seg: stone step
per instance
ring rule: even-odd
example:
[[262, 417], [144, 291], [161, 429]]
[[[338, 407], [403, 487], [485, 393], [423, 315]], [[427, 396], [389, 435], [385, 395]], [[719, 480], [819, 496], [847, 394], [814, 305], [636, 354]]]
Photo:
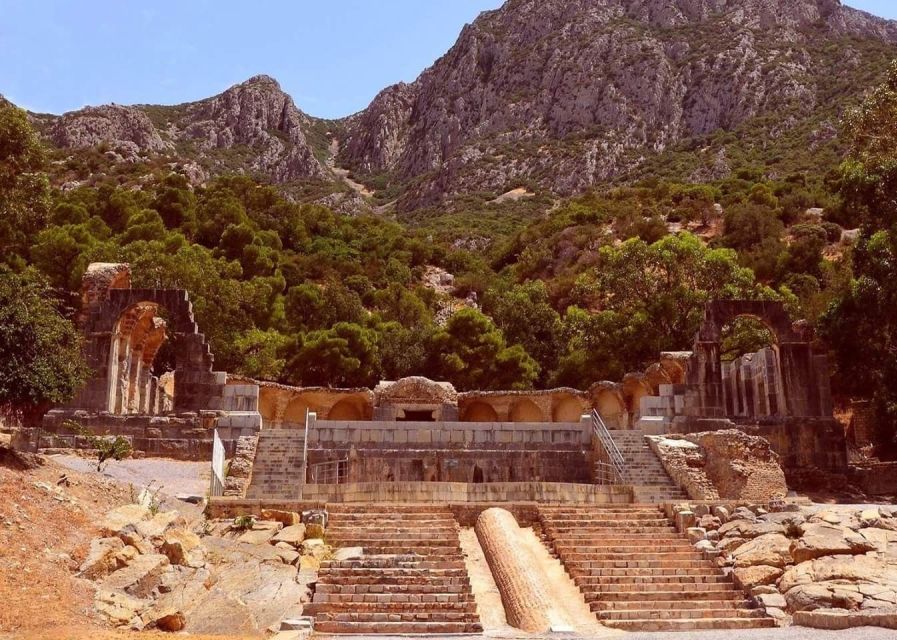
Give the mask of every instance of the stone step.
[[616, 566], [610, 567], [604, 566], [590, 567], [592, 566], [565, 563], [569, 574], [575, 578], [579, 576], [604, 577], [617, 577], [621, 576], [638, 577], [652, 576], [657, 577], [686, 577], [712, 575], [716, 575], [717, 569], [706, 560], [692, 565], [678, 566]]
[[351, 621], [340, 622], [334, 621], [315, 621], [315, 633], [346, 634], [382, 634], [397, 635], [420, 634], [477, 634], [482, 632], [482, 625], [478, 622], [433, 622], [427, 621], [405, 622], [401, 621], [401, 616], [394, 614], [386, 614], [386, 621], [365, 621], [361, 622]]
[[686, 541], [676, 540], [665, 541], [652, 544], [645, 540], [643, 544], [629, 544], [624, 540], [614, 543], [595, 542], [584, 540], [580, 543], [565, 541], [563, 542], [554, 542], [554, 548], [559, 553], [605, 553], [624, 554], [643, 553], [647, 550], [652, 553], [694, 552], [693, 546]]
[[572, 576], [574, 581], [581, 589], [602, 590], [617, 586], [625, 590], [634, 590], [650, 585], [655, 585], [659, 588], [671, 590], [678, 586], [687, 587], [695, 585], [715, 585], [732, 584], [731, 579], [721, 574], [709, 571], [701, 573], [693, 572], [689, 575], [662, 575], [655, 572], [647, 572], [638, 574], [630, 570], [620, 570], [617, 575], [584, 575]]
[[434, 603], [441, 604], [466, 604], [475, 602], [471, 593], [431, 593], [417, 594], [395, 593], [325, 593], [316, 591], [312, 603], [317, 605], [324, 604], [340, 604], [389, 605], [412, 605], [416, 606]]
[[[629, 582], [625, 583], [597, 583], [589, 586], [590, 593], [602, 594], [599, 599], [608, 601], [632, 599], [637, 600], [668, 600], [696, 598], [700, 599], [704, 598], [717, 599], [726, 594], [730, 594], [734, 597], [743, 597], [743, 592], [730, 582], [706, 583], [695, 582], [685, 583], [666, 583], [650, 582], [641, 584]], [[725, 595], [723, 599], [730, 596]]]
[[664, 561], [658, 560], [625, 560], [609, 562], [605, 561], [575, 560], [569, 561], [562, 556], [562, 559], [572, 574], [603, 575], [616, 575], [616, 574], [599, 573], [604, 571], [627, 570], [667, 570], [672, 571], [709, 568], [715, 571], [715, 567], [705, 559]]
[[424, 615], [444, 620], [461, 621], [467, 621], [469, 614], [476, 614], [476, 602], [422, 602], [418, 603], [408, 602], [403, 603], [387, 602], [313, 602], [305, 605], [303, 611], [311, 615], [320, 616], [324, 619], [340, 614], [346, 614], [358, 619], [368, 615], [380, 613], [394, 613], [413, 616]]
[[614, 567], [618, 562], [643, 561], [671, 562], [703, 560], [701, 553], [691, 549], [682, 550], [678, 549], [664, 552], [653, 548], [650, 552], [640, 551], [635, 553], [629, 552], [596, 551], [592, 550], [580, 552], [566, 552], [561, 554], [565, 562], [576, 563], [589, 562], [591, 566], [599, 566], [603, 564]]
[[672, 610], [660, 609], [639, 609], [628, 610], [618, 609], [595, 612], [600, 621], [608, 620], [657, 619], [696, 619], [719, 618], [757, 618], [764, 617], [764, 613], [757, 609], [738, 609], [734, 607], [711, 609], [676, 609]]
[[588, 592], [595, 595], [596, 599], [609, 605], [613, 603], [655, 601], [716, 600], [744, 599], [744, 594], [730, 585], [672, 584], [674, 585], [656, 585], [659, 590], [636, 590], [629, 585], [605, 585], [594, 591]]
[[[460, 578], [444, 579], [439, 583], [419, 577], [420, 582], [400, 582], [392, 583], [386, 582], [366, 583], [358, 581], [341, 583], [317, 584], [315, 594], [321, 593], [362, 594], [372, 593], [423, 594], [435, 593], [440, 594], [464, 594], [469, 593], [469, 580]], [[370, 585], [374, 587], [373, 591], [369, 590]]]
[[742, 595], [740, 599], [733, 598], [714, 600], [688, 600], [684, 599], [662, 600], [637, 600], [608, 602], [597, 598], [593, 599], [585, 598], [593, 612], [603, 614], [610, 611], [640, 611], [649, 610], [656, 611], [691, 610], [698, 609], [710, 611], [728, 609], [745, 609], [749, 606], [749, 602]]
[[615, 629], [629, 631], [657, 632], [668, 631], [682, 632], [706, 630], [717, 630], [768, 629], [776, 626], [775, 620], [771, 618], [747, 618], [730, 617], [726, 618], [680, 619], [667, 619], [663, 620], [649, 619], [607, 620], [601, 621], [604, 626]]

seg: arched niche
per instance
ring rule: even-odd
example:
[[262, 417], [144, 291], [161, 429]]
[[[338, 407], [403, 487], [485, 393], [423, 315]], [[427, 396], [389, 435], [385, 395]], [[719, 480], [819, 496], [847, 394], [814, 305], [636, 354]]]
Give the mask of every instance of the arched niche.
[[359, 402], [349, 398], [344, 398], [335, 404], [328, 413], [327, 420], [353, 421], [359, 421], [364, 419], [364, 411]]
[[315, 412], [318, 408], [310, 406], [306, 399], [300, 396], [291, 400], [287, 405], [283, 415], [283, 426], [288, 427], [305, 427], [307, 412], [310, 411]]
[[521, 398], [514, 401], [510, 407], [509, 418], [511, 422], [545, 422], [545, 417], [541, 409], [531, 400], [527, 398]]
[[263, 427], [270, 428], [277, 421], [278, 390], [262, 386], [259, 390], [259, 405], [258, 409], [263, 421]]
[[498, 422], [499, 420], [497, 412], [493, 406], [483, 401], [476, 401], [469, 404], [464, 410], [463, 421], [470, 422]]
[[625, 404], [622, 397], [619, 392], [609, 389], [602, 389], [597, 392], [594, 402], [596, 409], [609, 429], [623, 429], [627, 427], [627, 412]]
[[552, 421], [569, 423], [572, 422], [579, 422], [585, 410], [584, 403], [577, 397], [570, 395], [564, 395], [554, 401], [552, 412]]

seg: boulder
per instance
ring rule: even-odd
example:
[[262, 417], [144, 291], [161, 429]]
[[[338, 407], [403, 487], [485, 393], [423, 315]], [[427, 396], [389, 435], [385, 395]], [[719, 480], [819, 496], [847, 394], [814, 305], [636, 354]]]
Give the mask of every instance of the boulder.
[[702, 540], [706, 540], [706, 530], [702, 528], [698, 527], [691, 527], [686, 530], [686, 533], [690, 543], [694, 544]]
[[718, 528], [719, 534], [723, 537], [733, 537], [747, 539], [755, 538], [762, 535], [774, 533], [782, 534], [786, 534], [786, 527], [780, 523], [741, 519], [736, 520], [731, 520]]
[[[108, 512], [99, 526], [101, 534], [105, 537], [119, 537], [122, 532], [128, 530], [134, 531], [137, 524], [149, 519], [152, 516], [150, 510], [142, 505], [132, 504], [120, 507]], [[126, 544], [130, 544], [126, 539]]]
[[845, 584], [852, 583], [865, 583], [897, 586], [897, 566], [882, 559], [869, 556], [853, 556], [839, 555], [818, 558], [798, 564], [787, 569], [778, 584], [780, 591], [784, 593], [796, 586], [831, 581], [837, 581]]
[[734, 560], [735, 567], [739, 568], [763, 565], [780, 568], [784, 567], [793, 561], [790, 553], [791, 541], [783, 535], [778, 533], [773, 533], [760, 536], [751, 540], [740, 546], [732, 553]]
[[161, 553], [165, 555], [173, 565], [187, 565], [191, 564], [191, 553], [200, 547], [200, 540], [197, 535], [184, 529], [173, 529], [166, 532], [164, 535], [162, 544], [160, 548]]
[[318, 560], [324, 559], [328, 554], [328, 550], [323, 540], [314, 538], [304, 540], [301, 549], [303, 556], [310, 556]]
[[851, 555], [859, 555], [875, 549], [875, 544], [848, 528], [823, 522], [807, 523], [801, 526], [801, 537], [793, 543], [791, 551], [795, 562], [800, 563], [820, 557], [840, 554]]
[[720, 540], [716, 545], [719, 550], [725, 553], [731, 553], [746, 542], [746, 540], [742, 538], [728, 537]]
[[102, 588], [112, 591], [121, 591], [138, 598], [147, 598], [159, 583], [163, 574], [169, 568], [169, 560], [165, 555], [157, 554], [149, 555], [139, 556], [130, 564], [110, 574], [102, 583]]
[[267, 509], [261, 509], [261, 516], [262, 520], [267, 520], [279, 522], [285, 527], [295, 526], [301, 524], [302, 520], [300, 514], [296, 512]]
[[860, 526], [865, 528], [868, 527], [876, 527], [880, 525], [882, 518], [880, 511], [876, 508], [872, 508], [861, 511], [859, 517]]
[[757, 565], [755, 566], [735, 568], [732, 573], [736, 586], [743, 590], [751, 590], [758, 586], [772, 585], [783, 575], [783, 569], [776, 567], [765, 565]]
[[87, 557], [79, 568], [79, 576], [86, 579], [95, 580], [105, 577], [119, 568], [118, 554], [126, 546], [118, 537], [92, 539]]
[[817, 512], [807, 518], [808, 523], [820, 523], [841, 526], [857, 531], [860, 527], [860, 522], [856, 512], [850, 511], [831, 509]]
[[722, 523], [726, 523], [730, 517], [730, 512], [726, 507], [722, 506], [713, 506], [711, 509], [711, 514], [715, 517], [719, 519]]
[[834, 608], [852, 610], [858, 609], [862, 603], [864, 597], [858, 591], [829, 584], [809, 584], [795, 586], [784, 594], [789, 609], [793, 612], [813, 610], [821, 608]]
[[150, 619], [148, 622], [148, 626], [157, 628], [163, 631], [170, 632], [178, 632], [183, 630], [186, 625], [186, 617], [183, 611], [175, 607], [166, 607], [161, 609], [157, 608], [152, 609]]
[[769, 594], [762, 594], [757, 596], [756, 599], [765, 609], [770, 608], [784, 609], [788, 606], [785, 597], [779, 593], [771, 593]]
[[300, 553], [293, 548], [286, 549], [281, 547], [275, 546], [275, 553], [283, 560], [284, 564], [292, 565], [296, 563], [300, 557]]
[[859, 530], [858, 534], [870, 544], [874, 546], [877, 552], [897, 558], [897, 531], [872, 527]]
[[105, 618], [114, 626], [134, 625], [141, 629], [140, 613], [148, 607], [150, 602], [139, 599], [120, 591], [100, 588], [96, 593], [94, 601], [94, 606], [98, 613]]
[[145, 539], [160, 539], [170, 528], [177, 527], [185, 527], [186, 523], [183, 517], [177, 511], [171, 511], [167, 512], [159, 512], [147, 520], [136, 523], [135, 528], [137, 533]]
[[295, 525], [287, 526], [276, 534], [272, 539], [273, 543], [281, 542], [285, 542], [297, 547], [298, 547], [305, 538], [306, 528], [304, 524], [297, 524]]
[[251, 544], [260, 545], [268, 543], [277, 534], [277, 530], [272, 528], [261, 528], [247, 531], [239, 536], [237, 540], [244, 543]]

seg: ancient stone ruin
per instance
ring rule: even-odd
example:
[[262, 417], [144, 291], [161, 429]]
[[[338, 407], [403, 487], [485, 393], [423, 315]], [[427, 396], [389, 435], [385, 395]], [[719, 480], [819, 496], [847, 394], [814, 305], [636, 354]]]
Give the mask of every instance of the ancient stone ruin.
[[[212, 471], [226, 495], [213, 495], [207, 512], [214, 518], [257, 517], [237, 540], [267, 544], [262, 554], [296, 564], [300, 553], [332, 544], [334, 556], [319, 552], [305, 612], [326, 633], [472, 633], [484, 629], [476, 593], [469, 579], [469, 557], [479, 548], [500, 595], [508, 624], [532, 631], [561, 630], [577, 618], [544, 583], [573, 594], [593, 623], [628, 630], [677, 630], [770, 627], [804, 609], [805, 578], [803, 545], [827, 546], [813, 540], [818, 528], [786, 514], [802, 508], [787, 480], [820, 472], [839, 473], [847, 468], [844, 432], [833, 419], [825, 356], [817, 352], [807, 328], [791, 322], [780, 303], [732, 301], [710, 302], [692, 351], [663, 353], [654, 364], [619, 381], [583, 381], [581, 389], [458, 392], [451, 384], [417, 377], [382, 382], [373, 389], [302, 388], [246, 379], [214, 371], [212, 354], [194, 319], [187, 291], [131, 289], [128, 265], [95, 264], [85, 274], [82, 326], [94, 376], [70, 405], [49, 411], [41, 428], [22, 432], [25, 443], [42, 448], [84, 446], [64, 425], [74, 419], [96, 433], [125, 435], [142, 453], [210, 460], [213, 448], [231, 458], [226, 479], [221, 464]], [[724, 362], [720, 354], [724, 326], [745, 315], [764, 323], [774, 340], [767, 348]], [[864, 542], [842, 527], [848, 551], [892, 553], [890, 532]], [[281, 529], [292, 532], [302, 519], [305, 540], [272, 538]], [[560, 561], [561, 573], [528, 570], [526, 566]], [[788, 578], [778, 591], [769, 590], [770, 581]], [[882, 514], [876, 529], [894, 523]], [[460, 535], [476, 525], [475, 537]]]

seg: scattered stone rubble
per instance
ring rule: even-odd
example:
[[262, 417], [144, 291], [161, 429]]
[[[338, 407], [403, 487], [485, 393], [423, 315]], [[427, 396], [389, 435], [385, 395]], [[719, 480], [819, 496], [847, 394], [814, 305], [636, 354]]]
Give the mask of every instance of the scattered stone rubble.
[[[870, 624], [871, 616], [897, 615], [897, 508], [878, 507], [861, 510], [841, 507], [816, 511], [774, 500], [766, 507], [750, 504], [734, 507], [705, 504], [681, 504], [671, 508], [677, 527], [686, 532], [693, 545], [708, 557], [715, 557], [717, 564], [732, 575], [737, 585], [754, 598], [756, 604], [783, 624], [794, 622], [824, 628], [840, 628]], [[832, 619], [833, 615], [853, 616], [854, 624]], [[817, 611], [821, 615], [805, 615]]]
[[207, 521], [192, 529], [178, 512], [157, 512], [145, 505], [131, 504], [110, 511], [100, 525], [101, 538], [94, 539], [77, 575], [96, 584], [95, 609], [111, 626], [136, 630], [153, 629], [199, 633], [257, 633], [267, 631], [302, 630], [301, 604], [309, 599], [309, 588], [320, 562], [332, 553], [322, 538], [324, 529], [318, 524], [305, 525], [298, 513], [264, 510], [260, 520], [248, 516], [231, 521]]

